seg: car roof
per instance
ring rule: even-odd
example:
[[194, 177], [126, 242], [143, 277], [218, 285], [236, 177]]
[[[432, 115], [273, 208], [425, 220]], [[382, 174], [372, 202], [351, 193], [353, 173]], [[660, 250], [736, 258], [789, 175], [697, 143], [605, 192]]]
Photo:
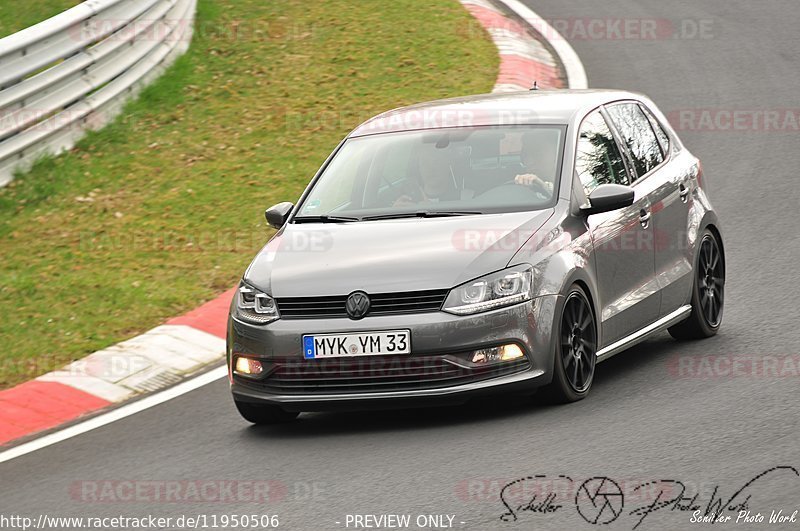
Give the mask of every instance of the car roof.
[[388, 111], [371, 118], [356, 128], [349, 136], [354, 137], [381, 133], [469, 126], [539, 124], [568, 124], [574, 119], [580, 119], [592, 109], [609, 102], [624, 99], [643, 100], [643, 95], [627, 91], [603, 89], [588, 89], [584, 90], [538, 90], [477, 95], [424, 102]]

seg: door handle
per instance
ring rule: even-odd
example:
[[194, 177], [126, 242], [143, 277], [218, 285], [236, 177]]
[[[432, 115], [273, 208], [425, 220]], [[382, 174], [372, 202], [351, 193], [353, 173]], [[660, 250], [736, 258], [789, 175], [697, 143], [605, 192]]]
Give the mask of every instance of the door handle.
[[651, 213], [648, 211], [644, 209], [640, 210], [640, 215], [639, 219], [641, 224], [643, 228], [647, 228], [648, 225], [651, 218]]
[[679, 189], [679, 194], [681, 199], [684, 203], [688, 201], [688, 196], [690, 191], [688, 187], [684, 185], [686, 184], [681, 183]]

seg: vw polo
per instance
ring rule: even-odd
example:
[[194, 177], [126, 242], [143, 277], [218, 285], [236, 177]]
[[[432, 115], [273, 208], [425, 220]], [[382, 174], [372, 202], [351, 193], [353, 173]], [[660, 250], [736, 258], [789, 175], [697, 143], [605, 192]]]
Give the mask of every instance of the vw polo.
[[227, 357], [232, 394], [240, 414], [254, 424], [293, 420], [299, 412], [334, 408], [393, 407], [445, 401], [458, 402], [486, 393], [543, 391], [558, 402], [582, 400], [591, 388], [596, 364], [665, 328], [676, 338], [701, 338], [716, 334], [722, 319], [725, 272], [723, 243], [718, 219], [705, 192], [700, 162], [684, 146], [655, 104], [643, 95], [620, 91], [585, 90], [484, 95], [425, 103], [384, 113], [360, 125], [332, 152], [296, 204], [282, 202], [265, 211], [267, 222], [278, 231], [247, 268], [232, 302], [228, 326]]

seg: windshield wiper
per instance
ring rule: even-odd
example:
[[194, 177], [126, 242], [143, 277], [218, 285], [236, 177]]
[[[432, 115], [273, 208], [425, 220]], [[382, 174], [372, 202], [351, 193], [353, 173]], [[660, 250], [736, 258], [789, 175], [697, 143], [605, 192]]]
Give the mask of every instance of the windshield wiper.
[[360, 218], [354, 217], [331, 215], [323, 214], [325, 215], [299, 216], [294, 218], [292, 222], [299, 223], [328, 223], [351, 222], [360, 221]]
[[361, 219], [364, 221], [392, 219], [417, 218], [425, 218], [448, 217], [472, 215], [479, 215], [483, 213], [475, 211], [417, 211], [415, 212], [392, 213], [377, 215], [365, 216]]

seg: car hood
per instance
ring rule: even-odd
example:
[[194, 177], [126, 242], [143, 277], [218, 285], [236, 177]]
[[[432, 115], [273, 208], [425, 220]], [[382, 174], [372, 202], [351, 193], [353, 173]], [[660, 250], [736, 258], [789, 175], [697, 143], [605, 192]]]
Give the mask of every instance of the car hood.
[[342, 295], [358, 290], [376, 293], [450, 288], [477, 277], [506, 267], [516, 252], [544, 223], [553, 213], [552, 208], [542, 211], [441, 218], [423, 218], [343, 223], [286, 224], [258, 254], [245, 274], [245, 281], [275, 297], [292, 297]]

